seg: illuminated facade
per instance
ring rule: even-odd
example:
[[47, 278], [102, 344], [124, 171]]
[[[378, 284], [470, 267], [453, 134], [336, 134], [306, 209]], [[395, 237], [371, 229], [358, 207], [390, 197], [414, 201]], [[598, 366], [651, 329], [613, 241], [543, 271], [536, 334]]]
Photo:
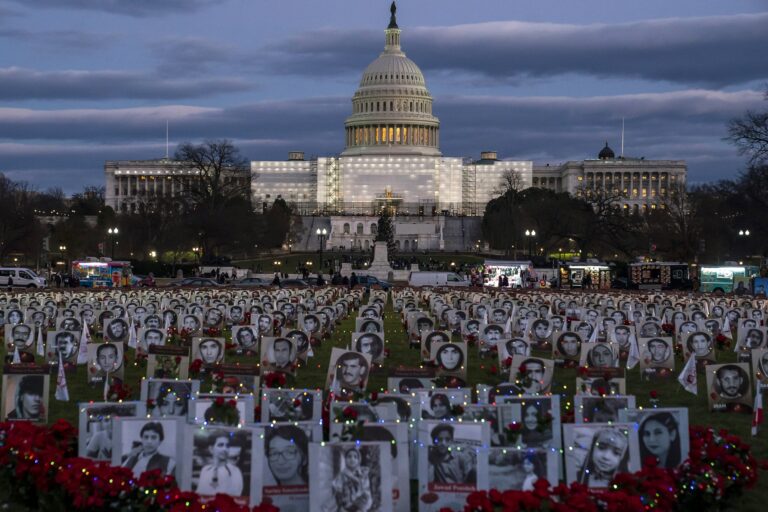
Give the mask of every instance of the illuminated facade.
[[[420, 69], [400, 48], [401, 31], [397, 25], [394, 8], [386, 31], [384, 50], [364, 71], [357, 90], [351, 98], [352, 111], [345, 121], [344, 150], [340, 155], [319, 157], [306, 160], [302, 151], [291, 152], [286, 161], [252, 161], [248, 180], [254, 209], [265, 209], [279, 197], [294, 205], [303, 215], [355, 216], [378, 216], [385, 205], [399, 215], [429, 216], [445, 214], [481, 217], [488, 202], [499, 195], [511, 175], [515, 188], [542, 187], [575, 195], [592, 193], [598, 190], [615, 197], [625, 210], [645, 211], [657, 207], [675, 187], [685, 182], [686, 162], [677, 160], [651, 160], [617, 157], [606, 145], [597, 158], [554, 165], [536, 165], [526, 160], [500, 160], [495, 151], [483, 151], [478, 160], [443, 156], [440, 151], [440, 120], [433, 115], [433, 100]], [[106, 202], [121, 212], [152, 194], [173, 195], [184, 189], [169, 174], [185, 172], [159, 160], [139, 162], [106, 162]], [[436, 245], [441, 237], [420, 233]], [[343, 232], [343, 221], [340, 226], [334, 233]]]

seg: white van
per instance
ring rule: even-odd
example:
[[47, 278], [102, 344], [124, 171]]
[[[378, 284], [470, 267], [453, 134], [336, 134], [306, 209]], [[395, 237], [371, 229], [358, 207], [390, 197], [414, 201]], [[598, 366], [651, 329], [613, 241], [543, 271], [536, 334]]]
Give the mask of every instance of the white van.
[[46, 282], [45, 278], [39, 276], [33, 271], [27, 268], [9, 267], [2, 267], [0, 270], [0, 288], [4, 288], [9, 286], [9, 281], [12, 281], [12, 286], [15, 287], [42, 288], [46, 286]]
[[409, 273], [409, 286], [442, 286], [463, 287], [467, 287], [471, 284], [468, 279], [464, 279], [455, 272], [414, 271]]

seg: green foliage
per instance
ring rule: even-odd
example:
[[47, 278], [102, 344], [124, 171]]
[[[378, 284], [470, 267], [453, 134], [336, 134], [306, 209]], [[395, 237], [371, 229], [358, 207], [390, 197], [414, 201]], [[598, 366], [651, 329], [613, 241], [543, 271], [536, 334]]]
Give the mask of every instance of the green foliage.
[[393, 254], [396, 249], [394, 238], [394, 227], [391, 213], [388, 208], [384, 208], [378, 220], [376, 241], [386, 242], [388, 250], [388, 254]]

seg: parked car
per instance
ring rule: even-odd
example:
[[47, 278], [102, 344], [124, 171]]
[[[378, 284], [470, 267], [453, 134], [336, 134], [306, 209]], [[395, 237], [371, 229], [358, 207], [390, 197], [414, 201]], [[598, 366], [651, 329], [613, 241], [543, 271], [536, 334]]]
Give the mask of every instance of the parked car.
[[170, 282], [167, 286], [172, 287], [218, 287], [222, 286], [213, 279], [207, 278], [190, 277], [192, 278], [186, 278], [179, 280]]
[[289, 278], [290, 279], [284, 279], [280, 281], [280, 286], [284, 288], [299, 288], [308, 287], [309, 285], [305, 280]]
[[385, 291], [390, 289], [392, 285], [388, 281], [381, 280], [374, 276], [368, 275], [357, 275], [358, 284], [366, 287], [366, 289], [370, 289], [372, 285], [377, 285], [381, 287]]
[[453, 272], [416, 271], [409, 273], [409, 286], [440, 286], [463, 287], [467, 287], [471, 285], [469, 280], [461, 277], [457, 273]]
[[250, 277], [248, 278], [244, 278], [237, 281], [231, 282], [232, 286], [239, 287], [264, 287], [269, 286], [272, 282], [261, 278], [255, 277]]
[[8, 267], [0, 268], [0, 287], [6, 287], [10, 286], [17, 287], [38, 288], [42, 288], [46, 287], [46, 282], [45, 278], [38, 276], [35, 272], [28, 268]]

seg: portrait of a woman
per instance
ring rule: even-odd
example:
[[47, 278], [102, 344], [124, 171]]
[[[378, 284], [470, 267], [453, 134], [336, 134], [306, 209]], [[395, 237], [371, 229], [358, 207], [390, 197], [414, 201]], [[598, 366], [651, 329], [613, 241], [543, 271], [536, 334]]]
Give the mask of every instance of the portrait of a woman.
[[654, 457], [658, 462], [658, 467], [665, 468], [675, 468], [681, 463], [681, 442], [678, 422], [670, 412], [660, 412], [651, 415], [644, 419], [639, 430], [641, 460], [645, 461], [647, 457]]

